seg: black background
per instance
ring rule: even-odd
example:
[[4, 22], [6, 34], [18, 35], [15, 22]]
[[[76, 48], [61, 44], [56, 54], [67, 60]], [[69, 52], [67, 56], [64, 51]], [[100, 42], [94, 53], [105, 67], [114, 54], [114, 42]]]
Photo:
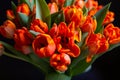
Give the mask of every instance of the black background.
[[[92, 68], [89, 72], [86, 73], [81, 76], [77, 76], [72, 80], [120, 80], [120, 75], [119, 77], [120, 71], [120, 47], [118, 47], [116, 48], [100, 57], [93, 63]], [[35, 68], [35, 67], [28, 63], [18, 60], [5, 56], [1, 56], [0, 59], [0, 80], [43, 80], [44, 75], [39, 72], [40, 71]], [[110, 2], [112, 2], [110, 9], [111, 11], [115, 12], [115, 18], [114, 25], [119, 26], [120, 26], [120, 0], [98, 0], [100, 4], [105, 5]], [[11, 8], [11, 4], [10, 2], [11, 0], [0, 0], [0, 26], [6, 19], [6, 10]], [[0, 40], [3, 39], [0, 35]], [[5, 40], [8, 41], [11, 43], [11, 41], [9, 40]], [[13, 0], [16, 3], [17, 0]]]

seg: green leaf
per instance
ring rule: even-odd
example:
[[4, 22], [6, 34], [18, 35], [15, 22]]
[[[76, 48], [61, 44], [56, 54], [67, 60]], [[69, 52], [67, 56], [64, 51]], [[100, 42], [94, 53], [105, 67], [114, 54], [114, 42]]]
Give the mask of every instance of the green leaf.
[[0, 43], [2, 43], [5, 48], [6, 48], [13, 54], [20, 57], [27, 58], [28, 60], [27, 56], [26, 56], [22, 53], [16, 50], [14, 47], [7, 43], [2, 41], [0, 41]]
[[11, 6], [14, 13], [16, 16], [16, 9], [17, 7], [13, 1], [11, 1]]
[[103, 21], [106, 15], [107, 11], [108, 11], [111, 4], [110, 2], [109, 4], [108, 4], [105, 6], [95, 14], [95, 15], [97, 22], [97, 27], [95, 33], [97, 33], [101, 30]]
[[82, 10], [83, 11], [83, 15], [86, 16], [88, 13], [88, 9], [84, 6]]
[[80, 47], [81, 47], [85, 44], [85, 40], [88, 35], [88, 32], [84, 33], [82, 33], [82, 37], [80, 42], [76, 44]]
[[115, 48], [120, 46], [120, 43], [116, 43], [118, 44], [113, 44], [109, 46], [111, 47], [107, 50], [110, 51]]
[[65, 22], [65, 17], [63, 11], [58, 11], [60, 12], [57, 12], [51, 15], [51, 24], [55, 24], [53, 23], [59, 24], [61, 22]]
[[71, 68], [71, 72], [70, 70], [72, 76], [73, 76], [83, 73], [87, 70], [89, 66], [91, 66], [94, 61], [95, 61], [97, 57], [93, 57], [91, 62], [87, 63], [86, 60], [86, 59], [81, 60], [72, 70]]
[[34, 35], [32, 36], [36, 36], [40, 34], [40, 33], [33, 30], [29, 30], [30, 33]]
[[64, 7], [69, 6], [74, 4], [75, 0], [65, 0]]
[[34, 54], [32, 53], [28, 55], [24, 55], [24, 54], [18, 51], [13, 47], [7, 43], [6, 43], [2, 41], [0, 41], [0, 43], [2, 43], [5, 48], [9, 50], [10, 53], [4, 52], [3, 54], [9, 57], [21, 60], [29, 63], [32, 64], [41, 70], [46, 74], [51, 71], [53, 71], [53, 69], [52, 69], [47, 61], [41, 58], [39, 58]]
[[30, 57], [33, 62], [34, 63], [35, 63], [41, 66], [41, 68], [46, 74], [53, 71], [53, 69], [50, 65], [49, 60], [48, 61], [43, 58], [39, 58], [37, 55], [32, 52], [33, 53], [29, 54]]
[[89, 52], [88, 48], [86, 49], [83, 51], [82, 50], [80, 56], [78, 56], [78, 57], [73, 59], [69, 68], [71, 70], [72, 68], [73, 70], [75, 66], [78, 66], [78, 63], [84, 59], [85, 59]]
[[46, 0], [36, 0], [36, 19], [40, 19], [46, 22], [49, 27], [50, 27], [51, 23], [50, 11], [48, 7], [46, 2], [44, 1]]
[[50, 73], [45, 76], [45, 80], [71, 80], [71, 76], [68, 76], [63, 73], [60, 73], [62, 74], [55, 72], [57, 73], [53, 72], [55, 73]]
[[18, 12], [19, 19], [22, 26], [28, 26], [29, 24], [29, 16], [28, 16], [23, 13]]
[[26, 2], [29, 6], [31, 11], [33, 11], [34, 3], [35, 5], [34, 0], [25, 0]]

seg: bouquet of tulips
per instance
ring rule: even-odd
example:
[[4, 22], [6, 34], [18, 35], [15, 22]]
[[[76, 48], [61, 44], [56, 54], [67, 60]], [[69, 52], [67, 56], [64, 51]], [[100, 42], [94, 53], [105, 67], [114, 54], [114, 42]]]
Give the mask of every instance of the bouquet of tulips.
[[0, 35], [2, 35], [5, 39], [9, 39], [13, 41], [13, 45], [7, 42], [8, 41], [0, 40], [0, 55], [4, 55], [21, 60], [25, 61], [35, 66], [42, 71], [45, 75], [45, 80], [71, 80], [72, 77], [79, 74], [83, 73], [98, 57], [118, 46], [120, 46], [120, 28], [116, 26], [112, 23], [114, 20], [114, 12], [109, 11], [110, 3], [104, 6], [98, 4], [98, 1], [94, 0], [52, 0], [48, 3], [44, 0], [18, 0], [18, 4], [11, 2], [12, 5], [11, 10], [6, 10], [7, 20], [1, 25], [0, 26]]

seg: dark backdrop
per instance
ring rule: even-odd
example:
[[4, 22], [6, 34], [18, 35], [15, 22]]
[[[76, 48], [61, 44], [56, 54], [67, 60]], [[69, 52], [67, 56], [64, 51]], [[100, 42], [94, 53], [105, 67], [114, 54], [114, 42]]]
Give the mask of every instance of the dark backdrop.
[[[89, 72], [86, 73], [81, 76], [77, 76], [72, 80], [120, 80], [120, 75], [119, 77], [120, 68], [119, 70], [120, 66], [119, 67], [120, 63], [120, 47], [118, 47], [112, 50], [113, 51], [108, 52], [99, 58], [93, 63], [92, 68]], [[45, 79], [43, 77], [44, 75], [42, 74], [35, 68], [31, 64], [18, 60], [4, 56], [3, 56], [1, 57], [0, 58], [0, 80], [26, 80], [24, 79], [29, 80], [41, 80]], [[110, 10], [115, 12], [115, 19], [114, 23], [116, 26], [120, 26], [120, 0], [99, 0], [99, 3], [104, 5], [110, 2], [112, 2], [112, 4], [110, 8]], [[0, 0], [1, 1], [0, 4], [0, 26], [6, 19], [6, 10], [11, 8], [11, 4], [10, 2], [11, 0]], [[3, 39], [0, 35], [0, 40]], [[17, 0], [13, 0], [16, 3]], [[12, 42], [9, 40], [5, 40], [10, 42]]]

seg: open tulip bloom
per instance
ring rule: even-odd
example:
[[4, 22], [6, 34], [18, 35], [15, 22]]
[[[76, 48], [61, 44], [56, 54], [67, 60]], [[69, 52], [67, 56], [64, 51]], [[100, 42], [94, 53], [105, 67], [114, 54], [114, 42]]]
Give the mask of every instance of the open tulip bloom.
[[116, 47], [120, 46], [120, 28], [116, 26], [112, 23], [114, 20], [114, 12], [109, 11], [109, 10], [111, 3], [109, 3], [105, 6], [101, 5], [98, 4], [98, 1], [94, 0], [52, 0], [48, 3], [44, 0], [18, 0], [18, 4], [17, 5], [12, 2], [11, 1], [12, 7], [12, 8], [6, 11], [7, 19], [0, 27], [0, 34], [6, 39], [10, 39], [15, 43], [13, 44], [8, 44], [10, 43], [3, 41], [5, 40], [0, 40], [0, 55], [2, 54], [10, 57], [25, 61], [31, 64], [32, 64], [42, 71], [45, 75], [45, 80], [70, 80], [74, 76], [82, 73], [100, 56]]

